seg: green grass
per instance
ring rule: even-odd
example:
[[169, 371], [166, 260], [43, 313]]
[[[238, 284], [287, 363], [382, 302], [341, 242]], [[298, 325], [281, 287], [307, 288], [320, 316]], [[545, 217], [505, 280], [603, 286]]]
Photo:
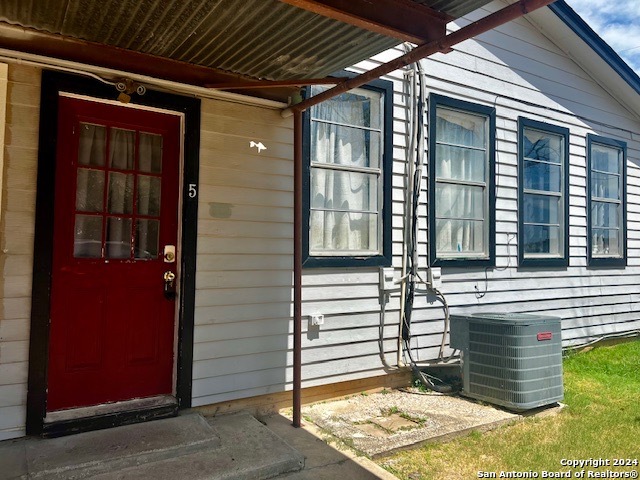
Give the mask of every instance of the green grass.
[[[445, 444], [434, 444], [381, 459], [379, 463], [401, 479], [413, 480], [420, 479], [454, 480], [478, 478], [478, 471], [497, 472], [506, 471], [535, 471], [542, 477], [541, 471], [566, 471], [571, 468], [561, 466], [560, 459], [621, 458], [640, 459], [640, 348], [640, 341], [597, 348], [587, 352], [570, 354], [564, 361], [565, 408], [559, 415], [543, 418], [532, 418], [482, 434], [475, 433]], [[640, 466], [632, 467], [609, 467], [612, 471], [640, 470]]]

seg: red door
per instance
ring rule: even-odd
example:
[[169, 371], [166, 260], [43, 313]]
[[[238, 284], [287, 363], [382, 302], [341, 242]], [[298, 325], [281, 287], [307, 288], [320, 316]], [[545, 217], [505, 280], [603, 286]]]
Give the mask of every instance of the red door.
[[175, 321], [176, 309], [175, 300], [165, 295], [165, 272], [176, 273], [175, 255], [165, 255], [165, 247], [177, 245], [180, 138], [180, 119], [176, 116], [60, 96], [59, 107], [51, 303], [47, 411], [56, 410], [172, 393]]

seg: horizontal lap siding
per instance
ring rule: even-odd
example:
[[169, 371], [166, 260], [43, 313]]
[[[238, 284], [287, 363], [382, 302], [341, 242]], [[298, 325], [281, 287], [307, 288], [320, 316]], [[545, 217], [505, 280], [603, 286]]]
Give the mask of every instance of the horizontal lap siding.
[[28, 354], [33, 254], [39, 111], [40, 87], [40, 70], [11, 64], [8, 68], [8, 79], [4, 155], [4, 170], [2, 190], [2, 207], [0, 229], [0, 440], [23, 436], [25, 431]]
[[[283, 119], [278, 111], [211, 100], [203, 100], [200, 163], [198, 236], [193, 383], [193, 406], [284, 390], [287, 381], [292, 327], [293, 179], [293, 126], [290, 119]], [[268, 148], [260, 153], [249, 145], [251, 141], [261, 142]]]
[[[443, 290], [453, 312], [541, 312], [562, 317], [565, 342], [581, 342], [603, 334], [639, 330], [640, 247], [640, 123], [601, 88], [595, 81], [523, 18], [458, 46], [453, 54], [437, 54], [424, 62], [427, 91], [497, 107], [497, 178], [496, 243], [497, 269], [443, 270]], [[283, 119], [277, 110], [203, 99], [201, 136], [193, 389], [193, 406], [282, 391], [292, 387], [293, 158], [293, 132], [291, 119]], [[36, 177], [40, 74], [38, 69], [10, 66], [5, 136], [0, 255], [0, 439], [24, 435]], [[382, 354], [389, 363], [395, 362], [400, 304], [399, 292], [392, 292], [385, 305], [386, 314], [382, 319], [377, 268], [305, 269], [303, 276], [303, 386], [314, 386], [384, 374], [379, 339], [383, 335]], [[517, 269], [517, 119], [520, 115], [570, 128], [570, 267], [556, 270]], [[622, 269], [594, 269], [586, 267], [586, 136], [589, 132], [620, 139], [628, 143], [629, 267]], [[400, 276], [403, 247], [404, 192], [409, 121], [403, 71], [387, 76], [395, 83], [393, 132], [392, 247], [396, 279]], [[438, 300], [419, 292], [414, 304], [413, 346], [418, 357], [425, 360], [436, 357], [443, 328], [443, 312]], [[418, 210], [419, 262], [424, 275], [427, 247], [427, 182], [425, 173]], [[355, 67], [356, 71], [368, 70], [403, 53], [398, 49], [385, 52]], [[325, 323], [319, 328], [308, 327], [306, 315], [325, 314]], [[261, 142], [268, 148], [260, 153], [249, 142]], [[484, 14], [503, 5], [496, 1]], [[477, 19], [475, 13], [459, 24]]]
[[[423, 62], [428, 91], [496, 107], [497, 133], [496, 269], [443, 270], [443, 291], [453, 312], [540, 312], [561, 317], [565, 342], [583, 342], [604, 334], [631, 332], [640, 328], [640, 122], [524, 18], [459, 45], [452, 54], [437, 54]], [[289, 390], [292, 382], [293, 152], [292, 119], [283, 119], [277, 110], [203, 99], [201, 136], [193, 391], [194, 406]], [[8, 69], [0, 248], [0, 440], [24, 435], [36, 185], [40, 70], [12, 64]], [[308, 387], [384, 374], [382, 355], [388, 363], [395, 363], [400, 303], [399, 292], [389, 294], [382, 317], [376, 268], [306, 269], [303, 274], [303, 386]], [[570, 128], [570, 266], [565, 269], [517, 269], [517, 118], [521, 116]], [[589, 132], [624, 140], [628, 145], [628, 267], [621, 269], [593, 269], [586, 266], [586, 136]], [[395, 84], [394, 104], [392, 190], [392, 250], [396, 279], [400, 276], [403, 247], [404, 190], [409, 126], [404, 72], [398, 71], [386, 77]], [[414, 302], [412, 347], [421, 360], [433, 359], [437, 355], [444, 323], [440, 301], [420, 292]], [[424, 275], [428, 245], [426, 172], [419, 205], [418, 245], [420, 266]], [[403, 53], [396, 48], [358, 65], [355, 71], [366, 71]], [[497, 2], [457, 23], [461, 26], [504, 5]], [[326, 322], [320, 328], [308, 327], [306, 316], [324, 313]], [[268, 148], [260, 153], [249, 142], [261, 142]]]
[[[605, 334], [640, 331], [640, 241], [640, 168], [639, 122], [559, 49], [549, 42], [525, 19], [518, 20], [456, 47], [456, 52], [446, 55], [438, 54], [424, 61], [428, 91], [496, 107], [497, 126], [496, 139], [497, 176], [496, 223], [496, 268], [459, 270], [448, 268], [443, 269], [443, 289], [453, 313], [498, 312], [542, 313], [562, 317], [564, 343], [580, 343]], [[570, 265], [567, 269], [517, 268], [517, 123], [518, 115], [570, 128], [570, 210], [569, 229]], [[628, 266], [623, 269], [586, 268], [586, 136], [588, 132], [623, 140], [628, 144]], [[420, 337], [422, 329], [433, 323], [429, 309], [418, 309], [414, 314], [414, 330]], [[501, 5], [495, 2], [486, 10], [482, 14], [492, 11]], [[440, 340], [433, 335], [429, 346]], [[476, 20], [481, 14], [475, 14], [467, 20]], [[426, 217], [421, 228], [426, 232]]]
[[[279, 112], [255, 107], [242, 107], [221, 102], [204, 101], [200, 174], [200, 191], [194, 362], [193, 405], [200, 405], [291, 389], [293, 336], [292, 310], [293, 200], [293, 122], [281, 119]], [[351, 269], [305, 269], [303, 275], [303, 386], [307, 387], [385, 374], [380, 361], [378, 343], [380, 316], [377, 268]], [[402, 251], [402, 213], [407, 125], [402, 88], [402, 73], [396, 73], [394, 140], [394, 184], [392, 196], [394, 202], [393, 239], [395, 253]], [[385, 320], [385, 348], [391, 363], [395, 358], [398, 303], [397, 297], [388, 305], [392, 312]], [[306, 316], [313, 313], [325, 314], [325, 324], [320, 328], [308, 328]], [[259, 154], [248, 146], [251, 140], [262, 142], [268, 149]], [[395, 254], [394, 263], [400, 266], [400, 254]]]
[[[562, 317], [565, 341], [580, 342], [602, 334], [631, 331], [640, 328], [638, 310], [640, 250], [640, 150], [638, 121], [612, 99], [595, 81], [523, 18], [479, 38], [459, 45], [454, 53], [435, 55], [424, 62], [427, 91], [497, 107], [497, 161], [496, 244], [497, 268], [488, 270], [476, 269], [443, 271], [443, 290], [453, 312], [541, 312]], [[204, 105], [200, 213], [194, 385], [195, 406], [290, 389], [292, 379], [292, 306], [293, 198], [291, 124], [269, 110], [207, 101]], [[378, 339], [382, 333], [385, 361], [395, 363], [400, 303], [398, 291], [390, 294], [382, 320], [377, 268], [304, 269], [303, 274], [303, 386], [312, 386], [384, 374]], [[517, 268], [517, 123], [518, 115], [570, 128], [570, 268], [554, 270]], [[593, 132], [626, 140], [629, 148], [629, 267], [622, 270], [586, 268], [586, 135]], [[409, 122], [403, 71], [396, 71], [385, 78], [394, 81], [392, 212], [392, 251], [396, 279], [400, 276], [403, 246], [404, 191]], [[437, 356], [444, 326], [442, 306], [436, 298], [419, 293], [414, 303], [412, 347], [422, 361]], [[419, 206], [419, 262], [424, 274], [427, 248], [427, 183], [425, 174]], [[403, 53], [398, 49], [387, 51], [354, 67], [355, 72], [367, 71]], [[325, 321], [321, 327], [308, 327], [307, 315], [324, 313]], [[268, 147], [261, 155], [247, 148], [250, 140], [261, 141]]]

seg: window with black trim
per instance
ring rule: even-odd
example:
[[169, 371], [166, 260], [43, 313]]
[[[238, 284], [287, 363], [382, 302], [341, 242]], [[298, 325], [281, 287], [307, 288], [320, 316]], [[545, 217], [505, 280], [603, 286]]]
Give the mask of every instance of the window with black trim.
[[587, 138], [587, 234], [588, 266], [626, 266], [626, 251], [627, 240], [626, 235], [626, 150], [627, 146], [625, 142], [589, 134]]
[[430, 259], [432, 265], [463, 265], [493, 266], [495, 261], [495, 112], [494, 108], [438, 95], [432, 93], [429, 98], [429, 150], [430, 154], [429, 193], [429, 205]]
[[568, 266], [568, 241], [568, 202], [569, 180], [568, 168], [569, 150], [569, 129], [520, 117], [518, 121], [518, 203], [519, 207], [518, 224], [519, 239], [518, 244], [519, 266]]
[[[305, 178], [303, 189], [305, 204], [303, 219], [303, 263], [305, 267], [366, 266], [391, 265], [391, 202], [393, 91], [393, 82], [378, 80], [359, 88], [354, 89], [312, 107], [305, 113], [304, 122]], [[310, 97], [329, 88], [324, 86], [311, 86]]]

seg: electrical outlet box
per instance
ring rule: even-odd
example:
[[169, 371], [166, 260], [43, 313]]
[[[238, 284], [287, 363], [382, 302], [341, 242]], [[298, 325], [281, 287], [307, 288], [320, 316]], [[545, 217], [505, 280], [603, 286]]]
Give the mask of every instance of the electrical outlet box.
[[442, 287], [441, 268], [439, 267], [429, 267], [427, 276], [428, 282], [431, 288], [439, 289]]
[[395, 289], [397, 286], [394, 279], [394, 269], [391, 267], [380, 267], [380, 290], [386, 291]]
[[319, 326], [324, 324], [324, 315], [322, 314], [314, 314], [309, 316], [310, 324], [310, 325], [315, 326]]

